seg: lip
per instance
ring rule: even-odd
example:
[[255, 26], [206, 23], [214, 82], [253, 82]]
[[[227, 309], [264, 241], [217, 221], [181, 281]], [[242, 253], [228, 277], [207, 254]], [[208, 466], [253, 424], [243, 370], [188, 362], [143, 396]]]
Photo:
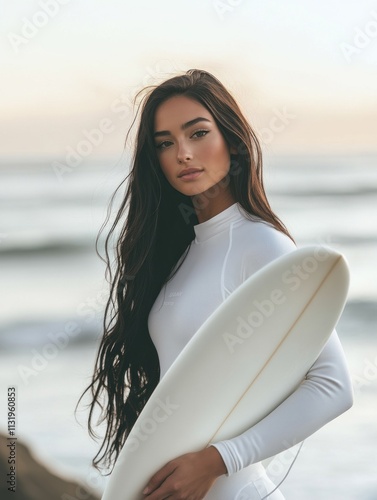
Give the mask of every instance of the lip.
[[178, 177], [182, 179], [189, 180], [194, 179], [200, 175], [200, 174], [203, 170], [195, 168], [190, 168], [182, 170], [179, 174]]

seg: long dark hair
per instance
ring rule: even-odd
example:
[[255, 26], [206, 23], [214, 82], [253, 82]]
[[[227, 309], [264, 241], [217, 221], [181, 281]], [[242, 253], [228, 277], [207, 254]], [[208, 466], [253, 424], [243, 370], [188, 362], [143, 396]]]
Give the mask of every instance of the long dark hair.
[[[106, 273], [111, 287], [103, 322], [103, 335], [98, 352], [92, 381], [81, 396], [78, 403], [87, 391], [91, 390], [92, 400], [88, 420], [89, 433], [93, 437], [97, 437], [91, 425], [96, 405], [101, 408], [101, 422], [106, 421], [106, 433], [101, 447], [91, 463], [99, 470], [98, 465], [103, 458], [109, 467], [114, 462], [137, 418], [159, 381], [160, 371], [158, 355], [149, 334], [147, 321], [150, 310], [163, 285], [174, 276], [180, 266], [176, 267], [181, 257], [185, 258], [194, 234], [193, 226], [199, 222], [191, 198], [176, 191], [166, 179], [160, 167], [153, 138], [155, 112], [159, 105], [171, 96], [182, 95], [194, 99], [208, 109], [227, 143], [237, 153], [231, 155], [230, 169], [227, 178], [232, 196], [252, 218], [257, 216], [291, 238], [285, 226], [273, 212], [268, 202], [263, 185], [261, 149], [257, 137], [232, 96], [214, 76], [205, 71], [193, 69], [184, 74], [171, 78], [159, 85], [150, 87], [140, 103], [141, 111], [134, 152], [129, 173], [115, 192], [110, 204], [110, 210], [115, 195], [124, 182], [128, 180], [127, 190], [105, 242], [107, 268]], [[120, 222], [122, 226], [116, 242], [116, 268], [113, 276], [108, 249], [111, 237]], [[98, 254], [98, 239], [109, 218], [109, 210], [107, 218], [97, 237], [96, 250]], [[101, 397], [104, 392], [105, 402], [101, 403]], [[96, 460], [105, 446], [102, 456]]]

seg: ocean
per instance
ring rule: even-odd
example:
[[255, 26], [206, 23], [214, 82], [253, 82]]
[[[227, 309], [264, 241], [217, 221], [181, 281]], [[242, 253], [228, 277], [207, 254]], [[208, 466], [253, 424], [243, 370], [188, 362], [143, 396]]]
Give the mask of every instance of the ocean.
[[[108, 286], [105, 279], [105, 265], [95, 253], [95, 238], [105, 218], [110, 196], [125, 175], [128, 160], [104, 159], [81, 164], [76, 168], [59, 175], [48, 158], [2, 158], [0, 162], [0, 273], [1, 282], [0, 331], [0, 364], [1, 368], [0, 431], [6, 432], [6, 387], [15, 386], [17, 390], [17, 416], [16, 433], [50, 469], [64, 476], [77, 479], [100, 493], [107, 480], [91, 467], [91, 461], [101, 445], [89, 438], [86, 427], [87, 412], [82, 404], [75, 420], [74, 411], [78, 398], [89, 382], [93, 370]], [[372, 154], [344, 155], [269, 155], [265, 156], [265, 185], [271, 205], [293, 235], [298, 245], [326, 244], [342, 252], [350, 264], [351, 282], [347, 304], [337, 328], [349, 365], [354, 384], [355, 400], [353, 408], [307, 439], [281, 490], [289, 500], [318, 499], [377, 500], [377, 265], [377, 156]], [[285, 453], [268, 466], [274, 480], [281, 479], [292, 461], [292, 454]], [[122, 189], [115, 203], [122, 197]]]

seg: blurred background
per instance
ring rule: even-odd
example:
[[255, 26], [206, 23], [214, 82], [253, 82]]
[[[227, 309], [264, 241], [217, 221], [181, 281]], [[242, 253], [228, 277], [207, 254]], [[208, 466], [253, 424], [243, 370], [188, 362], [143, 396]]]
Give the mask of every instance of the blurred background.
[[[377, 406], [377, 264], [377, 3], [365, 0], [324, 2], [227, 0], [97, 1], [20, 0], [15, 4], [2, 4], [0, 51], [2, 71], [0, 101], [0, 378], [0, 432], [7, 436], [7, 387], [17, 387], [17, 437], [52, 474], [77, 482], [99, 497], [106, 481], [90, 464], [100, 445], [87, 436], [86, 421], [88, 414], [82, 404], [75, 420], [74, 407], [92, 375], [108, 288], [104, 265], [95, 253], [95, 238], [105, 218], [110, 196], [127, 173], [130, 151], [124, 150], [125, 137], [134, 115], [133, 102], [136, 91], [194, 67], [204, 69], [218, 77], [234, 95], [255, 129], [263, 147], [266, 189], [273, 207], [300, 245], [324, 243], [344, 253], [351, 267], [351, 284], [348, 302], [337, 329], [347, 356], [355, 388], [355, 407], [308, 439], [281, 489], [288, 499], [349, 499], [368, 500], [377, 499], [376, 428]], [[62, 498], [68, 487], [36, 494], [38, 484], [31, 488], [19, 471], [17, 480], [27, 499]], [[270, 468], [274, 480], [280, 480], [291, 461], [281, 456], [283, 467]], [[87, 498], [76, 485], [68, 498]], [[41, 483], [45, 470], [35, 482]]]

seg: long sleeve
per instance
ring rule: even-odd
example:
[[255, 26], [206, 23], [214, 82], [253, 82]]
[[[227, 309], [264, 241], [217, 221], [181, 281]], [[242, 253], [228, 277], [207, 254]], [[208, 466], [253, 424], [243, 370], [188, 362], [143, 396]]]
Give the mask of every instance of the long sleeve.
[[344, 353], [336, 331], [334, 331], [316, 361], [311, 367], [302, 383], [292, 394], [267, 416], [255, 425], [235, 438], [211, 444], [217, 448], [222, 457], [227, 468], [227, 475], [231, 475], [247, 466], [277, 454], [304, 440], [324, 425], [350, 408], [353, 403], [353, 393], [351, 381]]

